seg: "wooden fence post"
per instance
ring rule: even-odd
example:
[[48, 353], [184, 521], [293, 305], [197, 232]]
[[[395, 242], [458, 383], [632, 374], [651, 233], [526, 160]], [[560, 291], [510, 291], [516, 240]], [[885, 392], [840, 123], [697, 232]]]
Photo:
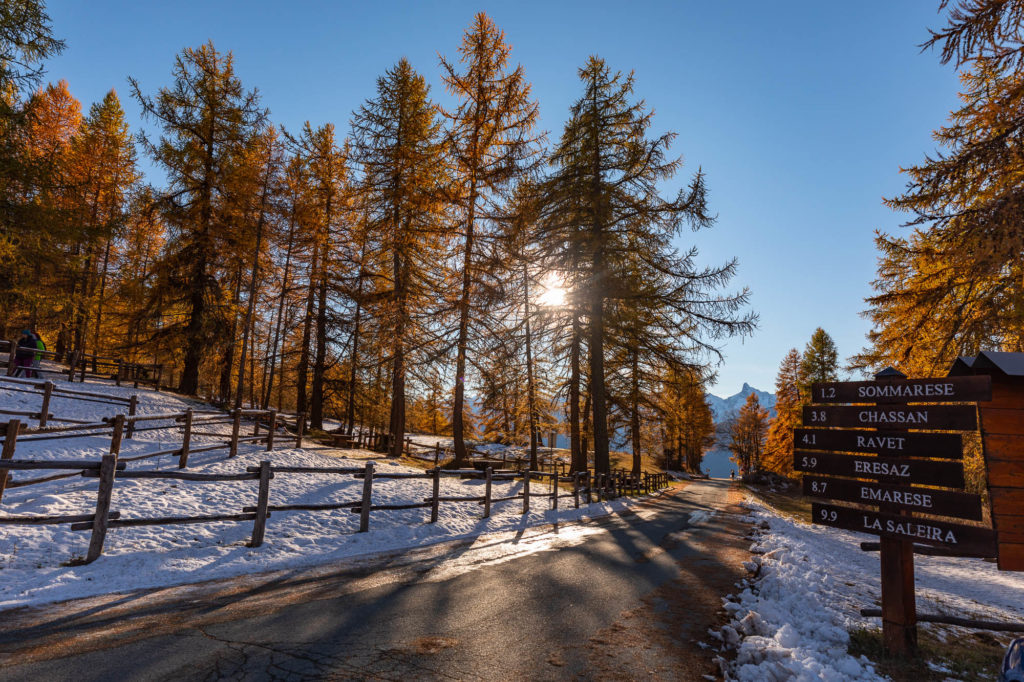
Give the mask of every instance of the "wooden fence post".
[[405, 451], [405, 455], [411, 457], [411, 438], [406, 437], [404, 441]]
[[296, 421], [297, 425], [297, 432], [295, 446], [296, 449], [301, 448], [303, 439], [305, 424], [305, 412], [298, 412]]
[[[85, 380], [86, 368], [87, 370], [86, 363], [84, 353], [79, 364], [81, 365], [79, 382], [83, 384]], [[94, 371], [95, 373], [95, 366]]]
[[129, 404], [126, 437], [130, 439], [133, 437], [135, 426], [135, 422], [134, 418], [137, 410], [138, 398], [137, 394], [130, 395]]
[[485, 471], [485, 488], [484, 511], [483, 518], [489, 518], [491, 510], [492, 486], [493, 467], [488, 466]]
[[69, 366], [67, 374], [68, 374], [67, 382], [73, 382], [74, 378], [74, 374], [80, 352], [79, 350], [74, 350], [70, 353], [68, 362]]
[[117, 358], [117, 369], [116, 373], [115, 382], [116, 386], [120, 387], [122, 379], [123, 367], [123, 361], [121, 358]]
[[162, 377], [163, 367], [162, 363], [156, 366], [157, 369], [156, 376], [155, 388], [156, 392], [160, 392], [161, 388]]
[[14, 376], [17, 369], [17, 342], [14, 340], [8, 340], [8, 349], [9, 347], [8, 361], [6, 373], [7, 376]]
[[575, 506], [576, 510], [580, 508], [580, 484], [581, 472], [575, 472], [572, 474], [573, 478], [573, 491]]
[[440, 468], [436, 466], [433, 470], [433, 483], [432, 502], [430, 523], [434, 523], [438, 520], [439, 500], [439, 496]]
[[[115, 452], [102, 457], [99, 473], [99, 483], [97, 497], [97, 502], [89, 548], [84, 563], [90, 563], [96, 560], [102, 553], [108, 522], [108, 518], [113, 489], [117, 457]], [[117, 416], [123, 418], [122, 414]]]
[[125, 420], [125, 415], [119, 414], [114, 417], [114, 423], [110, 447], [110, 454], [116, 457], [119, 453], [124, 432]]
[[259, 465], [259, 483], [258, 496], [254, 526], [250, 547], [260, 547], [263, 543], [268, 512], [270, 480], [273, 476], [269, 460], [262, 460]]
[[178, 468], [186, 468], [188, 459], [192, 427], [193, 413], [193, 408], [190, 407], [185, 410], [184, 427], [184, 432], [181, 451], [180, 450]]
[[528, 467], [524, 473], [523, 484], [523, 509], [522, 513], [525, 514], [529, 512], [530, 500], [530, 492], [529, 488], [530, 478], [530, 472]]
[[552, 509], [557, 511], [558, 507], [558, 473], [556, 467], [552, 475], [552, 491], [551, 495]]
[[39, 419], [39, 427], [41, 428], [46, 426], [49, 415], [49, 407], [54, 385], [52, 381], [48, 380], [44, 382], [44, 389]]
[[[20, 420], [16, 419], [12, 419], [7, 422], [2, 452], [0, 452], [0, 460], [9, 460], [13, 458], [15, 452], [16, 442], [20, 426]], [[0, 501], [2, 501], [2, 497], [6, 486], [9, 474], [9, 470], [0, 468]]]
[[229, 447], [229, 457], [233, 457], [237, 455], [238, 442], [241, 417], [241, 410], [236, 408], [232, 412], [233, 416], [231, 440]]
[[435, 467], [439, 466], [439, 462], [441, 449], [440, 441], [435, 444], [434, 463]]
[[365, 466], [361, 506], [360, 509], [360, 521], [359, 532], [367, 532], [369, 524], [370, 514], [372, 503], [372, 490], [374, 467], [374, 461], [368, 461]]
[[270, 452], [273, 448], [277, 421], [277, 413], [274, 409], [269, 412], [269, 427], [266, 450]]
[[254, 425], [253, 436], [258, 436], [260, 429], [260, 421], [258, 413], [257, 415], [254, 415]]

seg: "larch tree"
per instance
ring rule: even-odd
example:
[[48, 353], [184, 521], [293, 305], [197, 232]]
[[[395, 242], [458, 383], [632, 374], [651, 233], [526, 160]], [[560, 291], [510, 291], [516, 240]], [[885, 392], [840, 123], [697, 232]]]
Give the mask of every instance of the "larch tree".
[[742, 473], [750, 473], [760, 469], [769, 415], [768, 410], [761, 406], [756, 393], [751, 393], [747, 398], [731, 427], [729, 449], [733, 454], [732, 460], [738, 465]]
[[793, 429], [801, 424], [801, 410], [805, 400], [801, 389], [806, 383], [803, 378], [801, 356], [797, 348], [792, 348], [786, 355], [781, 362], [775, 383], [776, 413], [769, 426], [765, 447], [764, 468], [785, 476], [790, 476], [793, 471]]
[[144, 95], [136, 79], [129, 78], [133, 95], [141, 106], [144, 118], [155, 121], [162, 130], [158, 139], [140, 136], [145, 149], [166, 174], [168, 186], [159, 199], [171, 237], [158, 265], [162, 285], [154, 289], [155, 298], [152, 304], [164, 310], [174, 310], [173, 318], [158, 334], [181, 339], [183, 368], [178, 390], [191, 396], [199, 391], [200, 368], [210, 349], [224, 341], [225, 326], [214, 311], [224, 297], [223, 284], [217, 272], [217, 259], [230, 228], [215, 211], [225, 189], [225, 175], [231, 159], [267, 118], [256, 91], [246, 91], [235, 74], [232, 53], [222, 54], [209, 42], [197, 48], [187, 48], [175, 58], [172, 86], [160, 89], [155, 97]]
[[100, 103], [93, 104], [73, 144], [74, 169], [79, 219], [83, 232], [82, 293], [77, 302], [72, 344], [77, 350], [85, 350], [90, 325], [92, 330], [89, 346], [93, 353], [113, 350], [109, 339], [103, 339], [103, 316], [112, 264], [116, 259], [114, 249], [126, 225], [131, 194], [141, 175], [137, 167], [136, 149], [122, 107], [115, 91], [111, 90]]
[[360, 201], [377, 241], [376, 271], [371, 274], [375, 314], [381, 340], [389, 345], [391, 401], [388, 431], [390, 438], [389, 455], [401, 457], [406, 425], [406, 386], [409, 364], [433, 333], [428, 325], [439, 282], [437, 264], [443, 260], [443, 233], [441, 221], [443, 206], [439, 191], [444, 175], [443, 149], [436, 107], [429, 100], [429, 87], [405, 58], [378, 79], [376, 97], [367, 101], [352, 117], [353, 159], [361, 170]]
[[456, 467], [461, 466], [467, 458], [465, 442], [465, 381], [472, 334], [471, 321], [479, 318], [481, 305], [479, 289], [486, 276], [479, 254], [487, 247], [486, 221], [512, 182], [523, 174], [536, 155], [538, 138], [535, 132], [538, 110], [521, 66], [510, 67], [511, 48], [502, 32], [485, 13], [478, 13], [459, 46], [459, 64], [441, 58], [442, 77], [448, 92], [459, 100], [458, 107], [444, 114], [449, 119], [448, 149], [453, 179], [449, 192], [462, 231], [460, 285], [455, 303], [457, 322], [455, 343], [456, 365], [452, 424]]
[[[701, 172], [671, 200], [659, 195], [659, 185], [673, 177], [681, 167], [682, 160], [666, 157], [675, 133], [647, 138], [653, 115], [642, 101], [633, 101], [633, 76], [613, 73], [603, 60], [592, 56], [580, 71], [585, 93], [570, 107], [570, 117], [550, 161], [556, 167], [547, 183], [546, 193], [552, 206], [545, 210], [548, 216], [559, 213], [554, 207], [564, 205], [575, 219], [546, 234], [552, 249], [579, 253], [581, 274], [576, 286], [583, 300], [586, 324], [595, 470], [606, 473], [610, 470], [608, 417], [609, 401], [605, 363], [608, 346], [609, 303], [625, 312], [617, 318], [629, 324], [630, 316], [644, 310], [659, 328], [674, 327], [682, 343], [657, 346], [645, 341], [646, 349], [665, 356], [692, 353], [721, 357], [717, 348], [709, 341], [733, 334], [749, 333], [756, 323], [756, 315], [740, 312], [749, 297], [745, 290], [733, 295], [720, 295], [716, 291], [735, 274], [735, 260], [717, 268], [697, 269], [695, 248], [679, 254], [671, 244], [686, 225], [695, 230], [714, 223], [707, 210], [704, 178]], [[635, 343], [646, 337], [635, 324], [631, 335]]]
[[699, 473], [704, 451], [714, 442], [715, 426], [705, 389], [705, 377], [693, 367], [667, 367], [659, 396], [659, 410], [662, 414], [665, 427], [665, 452], [671, 457], [666, 457], [665, 468], [676, 466], [692, 473]]
[[310, 364], [312, 359], [312, 384], [309, 396], [309, 416], [311, 427], [319, 429], [323, 428], [325, 379], [328, 364], [329, 306], [333, 271], [340, 266], [337, 246], [349, 238], [349, 191], [348, 150], [337, 142], [334, 124], [325, 124], [315, 129], [307, 122], [298, 138], [293, 139], [293, 147], [305, 163], [311, 209], [307, 216], [312, 223], [303, 226], [311, 242], [308, 270], [308, 284], [302, 344], [298, 373], [298, 404], [300, 412], [305, 412], [307, 383]]
[[912, 216], [905, 226], [914, 229], [907, 237], [879, 233], [875, 241], [881, 253], [874, 296], [868, 298], [866, 315], [873, 323], [869, 347], [851, 359], [851, 367], [876, 371], [890, 364], [911, 375], [941, 375], [957, 355], [972, 355], [983, 349], [1024, 351], [1024, 232], [1019, 228], [1024, 195], [1020, 179], [1024, 164], [1019, 145], [1024, 129], [1024, 3], [1020, 0], [943, 0], [939, 8], [946, 11], [947, 25], [931, 32], [923, 47], [940, 49], [940, 61], [958, 68], [962, 87], [960, 107], [951, 113], [949, 123], [933, 133], [942, 150], [903, 170], [909, 178], [905, 192], [886, 200], [886, 206]]

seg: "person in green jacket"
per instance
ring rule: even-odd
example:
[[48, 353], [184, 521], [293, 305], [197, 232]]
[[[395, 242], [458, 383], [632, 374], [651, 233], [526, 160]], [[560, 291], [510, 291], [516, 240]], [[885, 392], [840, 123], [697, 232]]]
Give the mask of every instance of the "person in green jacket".
[[[40, 371], [40, 366], [42, 357], [42, 353], [35, 353], [34, 358], [33, 367], [35, 371], [35, 375], [37, 378], [41, 377]], [[41, 337], [37, 332], [33, 332], [33, 334], [36, 344], [37, 349], [43, 351], [47, 350], [46, 346]]]

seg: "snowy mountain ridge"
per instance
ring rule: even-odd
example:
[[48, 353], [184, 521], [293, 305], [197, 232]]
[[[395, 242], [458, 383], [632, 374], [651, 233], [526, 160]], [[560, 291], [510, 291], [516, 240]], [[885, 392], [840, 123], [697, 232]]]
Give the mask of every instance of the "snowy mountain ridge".
[[724, 398], [711, 394], [707, 394], [707, 401], [712, 411], [716, 423], [736, 415], [751, 393], [756, 394], [761, 405], [768, 409], [771, 417], [775, 416], [775, 407], [776, 398], [775, 394], [757, 389], [744, 382], [740, 391], [734, 395]]

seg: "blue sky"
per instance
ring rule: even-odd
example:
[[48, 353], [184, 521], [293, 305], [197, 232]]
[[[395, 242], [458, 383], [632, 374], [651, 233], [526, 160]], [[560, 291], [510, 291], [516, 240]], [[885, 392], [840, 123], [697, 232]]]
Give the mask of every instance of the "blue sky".
[[741, 262], [736, 286], [749, 286], [762, 324], [752, 339], [728, 341], [714, 392], [724, 396], [737, 392], [744, 381], [771, 391], [778, 364], [789, 347], [803, 348], [815, 328], [822, 325], [835, 339], [844, 358], [861, 348], [870, 325], [858, 315], [875, 273], [874, 230], [896, 231], [903, 218], [881, 206], [881, 198], [899, 192], [906, 182], [898, 171], [936, 150], [930, 134], [957, 104], [957, 74], [917, 47], [940, 22], [936, 1], [786, 2], [355, 2], [116, 2], [67, 0], [47, 3], [56, 35], [67, 41], [67, 51], [48, 64], [48, 80], [65, 79], [86, 108], [112, 88], [118, 89], [134, 130], [142, 126], [136, 104], [128, 98], [127, 76], [134, 76], [148, 95], [169, 83], [173, 57], [180, 49], [212, 39], [219, 49], [233, 52], [242, 82], [260, 90], [274, 120], [294, 130], [304, 122], [334, 122], [344, 132], [352, 110], [374, 93], [375, 78], [404, 55], [427, 77], [439, 102], [449, 101], [439, 82], [438, 52], [453, 58], [462, 33], [476, 11], [487, 11], [505, 31], [540, 103], [542, 126], [556, 137], [580, 88], [576, 72], [589, 54], [599, 54], [615, 69], [636, 71], [636, 92], [656, 111], [655, 130], [679, 133], [674, 149], [688, 164], [671, 189], [686, 182], [698, 165], [705, 170], [717, 224], [711, 231], [683, 235], [679, 245], [697, 244], [704, 264], [718, 263], [734, 256]]

